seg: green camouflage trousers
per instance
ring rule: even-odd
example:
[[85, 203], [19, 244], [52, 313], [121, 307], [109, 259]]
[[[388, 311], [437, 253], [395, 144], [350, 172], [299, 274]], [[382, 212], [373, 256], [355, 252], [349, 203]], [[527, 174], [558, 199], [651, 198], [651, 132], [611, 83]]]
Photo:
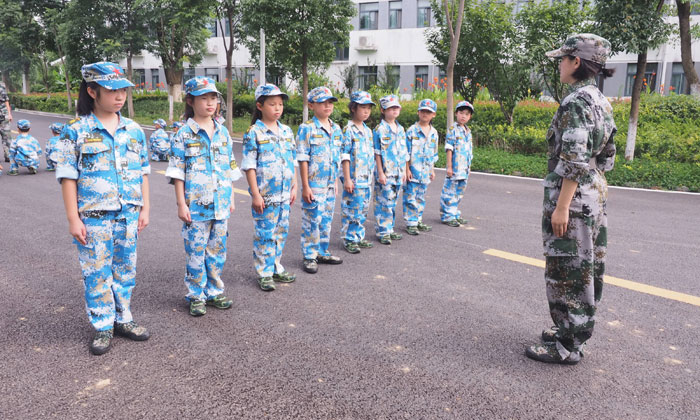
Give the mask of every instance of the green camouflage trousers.
[[9, 151], [11, 143], [11, 138], [10, 125], [9, 121], [5, 120], [0, 122], [0, 135], [2, 142], [2, 146], [4, 150], [4, 155], [6, 162], [9, 158]]
[[566, 234], [559, 239], [552, 232], [551, 218], [559, 196], [561, 185], [561, 178], [548, 176], [544, 181], [545, 188], [542, 223], [543, 242], [546, 259], [545, 277], [547, 295], [551, 317], [558, 329], [556, 346], [563, 359], [570, 356], [576, 359], [580, 358], [583, 345], [591, 336], [594, 328], [596, 308], [601, 298], [607, 246], [607, 218], [606, 214], [607, 184], [604, 175], [599, 171], [592, 171], [589, 181], [579, 185], [570, 205], [569, 220]]

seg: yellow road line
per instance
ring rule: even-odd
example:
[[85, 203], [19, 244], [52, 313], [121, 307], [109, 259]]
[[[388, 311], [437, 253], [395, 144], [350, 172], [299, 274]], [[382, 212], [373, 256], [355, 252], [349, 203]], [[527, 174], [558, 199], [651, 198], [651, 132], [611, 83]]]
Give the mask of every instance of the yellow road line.
[[[251, 196], [250, 195], [247, 190], [237, 189], [239, 188], [234, 188], [234, 192], [240, 194], [247, 196]], [[161, 170], [160, 170], [155, 171], [160, 174], [165, 175], [165, 171]]]
[[[611, 276], [605, 275], [604, 280], [605, 284], [608, 284], [639, 292], [689, 304], [696, 306], [700, 306], [700, 297], [673, 291]], [[543, 268], [545, 267], [545, 261], [494, 249], [489, 249], [483, 252], [484, 254], [512, 261]]]

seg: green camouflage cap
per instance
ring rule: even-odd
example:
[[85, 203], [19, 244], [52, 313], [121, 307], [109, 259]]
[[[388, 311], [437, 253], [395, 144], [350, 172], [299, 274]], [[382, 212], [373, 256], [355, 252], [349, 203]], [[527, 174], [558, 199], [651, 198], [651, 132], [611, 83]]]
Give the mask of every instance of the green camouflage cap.
[[595, 34], [576, 34], [567, 38], [563, 46], [558, 49], [547, 52], [546, 55], [551, 58], [560, 58], [569, 55], [594, 62], [599, 64], [604, 65], [610, 53], [611, 46], [609, 41]]

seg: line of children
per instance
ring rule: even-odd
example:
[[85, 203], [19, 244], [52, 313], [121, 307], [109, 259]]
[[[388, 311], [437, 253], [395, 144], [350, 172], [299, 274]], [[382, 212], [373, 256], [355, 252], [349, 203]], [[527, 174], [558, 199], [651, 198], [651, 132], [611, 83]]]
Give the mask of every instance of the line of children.
[[352, 93], [349, 108], [351, 118], [344, 130], [341, 155], [342, 169], [341, 181], [344, 187], [341, 205], [342, 222], [341, 235], [344, 240], [344, 247], [350, 254], [359, 253], [361, 248], [370, 248], [374, 245], [365, 239], [365, 232], [364, 225], [369, 209], [371, 196], [372, 174], [375, 165], [372, 131], [364, 122], [370, 117], [372, 107], [376, 105], [372, 100], [369, 93], [362, 91]]
[[168, 135], [165, 131], [167, 124], [163, 119], [158, 119], [153, 121], [155, 129], [149, 138], [149, 142], [152, 161], [168, 161], [168, 157], [170, 150], [170, 139]]
[[441, 222], [455, 228], [468, 222], [462, 218], [458, 207], [467, 185], [467, 181], [473, 156], [471, 131], [466, 125], [475, 110], [468, 101], [460, 101], [455, 108], [455, 121], [447, 133], [445, 141], [446, 159], [446, 174], [440, 200], [440, 212]]
[[178, 217], [183, 221], [182, 233], [186, 254], [186, 272], [184, 280], [188, 290], [186, 298], [190, 304], [190, 315], [201, 316], [206, 313], [206, 304], [221, 309], [229, 309], [233, 301], [224, 295], [224, 284], [221, 277], [227, 254], [228, 220], [235, 207], [233, 182], [242, 177], [233, 154], [231, 139], [227, 129], [213, 119], [219, 93], [212, 79], [199, 76], [188, 80], [185, 84], [186, 101], [185, 114], [186, 123], [173, 138], [166, 177], [175, 187]]
[[256, 87], [256, 106], [250, 127], [244, 136], [242, 170], [246, 172], [252, 203], [251, 209], [254, 222], [254, 231], [253, 254], [255, 270], [258, 276], [259, 287], [264, 291], [272, 291], [276, 289], [275, 282], [290, 283], [296, 280], [296, 276], [286, 271], [281, 263], [281, 259], [289, 228], [289, 218], [290, 206], [294, 203], [297, 193], [297, 156], [293, 133], [290, 128], [279, 121], [284, 109], [284, 102], [289, 97], [275, 85], [267, 84]]
[[126, 99], [126, 88], [133, 86], [123, 75], [123, 69], [115, 63], [98, 62], [81, 67], [83, 80], [80, 87], [77, 110], [79, 118], [72, 120], [64, 127], [58, 145], [56, 177], [61, 186], [70, 233], [77, 247], [84, 281], [86, 308], [90, 321], [96, 332], [90, 346], [92, 354], [104, 354], [110, 349], [114, 333], [138, 341], [148, 340], [148, 331], [134, 322], [130, 307], [131, 296], [135, 284], [137, 240], [140, 233], [149, 223], [150, 202], [148, 176], [150, 172], [145, 135], [140, 126], [119, 113]]
[[312, 119], [300, 125], [297, 134], [297, 152], [302, 184], [302, 230], [301, 241], [304, 271], [312, 274], [317, 272], [317, 264], [342, 264], [342, 259], [332, 255], [328, 249], [337, 188], [337, 179], [339, 174], [341, 147], [343, 134], [339, 126], [329, 119], [337, 100], [326, 86], [313, 88], [307, 95], [309, 106], [314, 115]]
[[47, 166], [47, 171], [55, 171], [56, 166], [58, 159], [58, 150], [57, 146], [60, 138], [60, 134], [65, 124], [59, 123], [52, 123], [49, 127], [53, 135], [52, 137], [47, 140], [45, 151], [45, 155]]
[[11, 143], [9, 152], [10, 164], [10, 170], [7, 175], [18, 175], [19, 166], [26, 167], [30, 174], [36, 174], [39, 166], [39, 157], [42, 153], [41, 147], [37, 139], [29, 134], [31, 126], [29, 120], [22, 119], [17, 122], [17, 126], [19, 133]]

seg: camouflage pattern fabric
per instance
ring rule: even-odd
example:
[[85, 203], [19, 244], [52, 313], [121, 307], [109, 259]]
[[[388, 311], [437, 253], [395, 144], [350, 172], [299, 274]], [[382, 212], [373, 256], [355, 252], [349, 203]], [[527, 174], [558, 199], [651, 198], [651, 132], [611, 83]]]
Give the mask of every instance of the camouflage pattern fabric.
[[9, 154], [10, 160], [10, 171], [17, 171], [19, 165], [27, 168], [38, 169], [39, 165], [39, 157], [43, 154], [39, 142], [34, 137], [27, 133], [21, 133], [11, 143]]
[[6, 88], [4, 84], [0, 81], [0, 135], [2, 142], [2, 146], [4, 149], [4, 155], [5, 161], [9, 161], [9, 152], [12, 140], [11, 135], [10, 126], [10, 122], [11, 121], [7, 120], [8, 114], [8, 110], [6, 104], [9, 100], [9, 96], [7, 94]]
[[563, 46], [558, 49], [547, 52], [546, 55], [551, 58], [560, 58], [569, 55], [585, 59], [603, 65], [605, 64], [607, 59], [610, 54], [611, 46], [610, 42], [606, 39], [594, 34], [583, 33], [585, 34], [576, 34], [571, 36], [566, 39]]
[[[397, 129], [395, 133], [389, 124], [383, 119], [378, 126], [374, 129], [374, 149], [375, 155], [380, 155], [382, 162], [382, 169], [387, 178], [387, 182], [397, 183], [399, 185], [403, 183], [402, 179], [405, 175], [406, 169], [406, 164], [409, 159], [406, 143], [406, 134], [404, 129], [401, 125], [397, 123]], [[375, 181], [378, 176], [375, 172]]]
[[[375, 163], [373, 145], [372, 131], [363, 122], [361, 130], [350, 120], [344, 130], [341, 159], [343, 161], [349, 161], [350, 174], [355, 186], [352, 194], [343, 190], [341, 202], [341, 237], [347, 242], [359, 242], [365, 238], [364, 224], [366, 220], [370, 205], [372, 178]], [[341, 174], [341, 183], [345, 181]], [[364, 101], [370, 101], [366, 97]]]
[[168, 135], [163, 128], [159, 128], [152, 133], [149, 139], [151, 158], [154, 161], [168, 161], [168, 157], [170, 152], [170, 139]]
[[328, 256], [332, 255], [328, 249], [330, 241], [330, 236], [336, 193], [335, 187], [331, 185], [327, 187], [325, 191], [320, 191], [314, 192], [314, 201], [307, 203], [302, 198], [302, 223], [301, 246], [304, 259], [316, 259], [317, 255]]
[[371, 195], [371, 188], [365, 187], [356, 187], [351, 194], [343, 190], [341, 202], [341, 237], [345, 241], [358, 243], [365, 238], [365, 231], [364, 224], [366, 220], [370, 205]]
[[413, 182], [407, 182], [403, 187], [403, 216], [406, 226], [417, 226], [422, 220], [423, 213], [425, 208], [425, 195], [428, 185], [427, 183]]
[[446, 178], [443, 185], [440, 200], [440, 217], [443, 222], [456, 219], [461, 217], [461, 212], [458, 207], [462, 199], [467, 186], [467, 179], [458, 179]]
[[86, 309], [90, 321], [96, 331], [105, 331], [113, 328], [115, 322], [122, 323], [132, 322], [133, 318], [130, 308], [130, 301], [135, 283], [137, 256], [137, 229], [140, 207], [127, 204], [119, 211], [84, 212], [79, 214], [85, 226], [87, 244], [83, 245], [75, 240], [84, 281]]
[[395, 178], [390, 181], [388, 177], [387, 185], [383, 185], [375, 181], [374, 188], [374, 205], [375, 227], [375, 231], [378, 238], [393, 233], [395, 224], [396, 214], [395, 209], [399, 191], [401, 186], [400, 179], [397, 183]]
[[58, 143], [60, 139], [60, 135], [56, 135], [47, 140], [45, 151], [45, 156], [47, 165], [47, 169], [51, 170], [55, 169], [58, 161]]
[[431, 181], [430, 176], [433, 170], [434, 165], [438, 158], [438, 144], [439, 138], [437, 130], [434, 127], [430, 126], [429, 134], [427, 138], [417, 122], [406, 131], [406, 139], [407, 151], [410, 161], [410, 167], [412, 179], [405, 184], [403, 188], [403, 216], [407, 226], [416, 226], [421, 222], [425, 206], [425, 195], [428, 185]]
[[453, 180], [467, 179], [473, 156], [471, 131], [468, 127], [461, 125], [455, 122], [451, 128], [446, 132], [445, 146], [445, 150], [452, 150], [452, 158]]
[[[616, 130], [611, 105], [597, 88], [592, 78], [575, 84], [555, 115], [547, 135], [550, 174], [543, 180], [544, 192], [542, 227], [544, 254], [546, 258], [545, 280], [551, 317], [558, 328], [556, 346], [562, 359], [579, 359], [584, 344], [591, 336], [594, 328], [596, 307], [601, 298], [607, 246], [607, 217], [606, 213], [607, 187], [604, 172], [612, 170], [616, 151], [613, 139]], [[561, 191], [563, 177], [579, 183], [570, 205], [569, 221], [565, 235], [559, 239], [552, 233], [551, 218]]]
[[227, 254], [228, 219], [217, 220], [195, 221], [189, 223], [183, 223], [182, 234], [186, 255], [186, 272], [184, 281], [188, 291], [186, 299], [190, 301], [195, 300], [206, 300], [211, 299], [222, 294], [224, 290], [224, 284], [221, 278]]
[[258, 213], [252, 208], [252, 212], [254, 223], [253, 253], [255, 270], [259, 278], [272, 277], [274, 273], [280, 274], [285, 272], [281, 259], [288, 234], [289, 228], [289, 217], [290, 205], [288, 201], [287, 202], [267, 204], [262, 213]]

